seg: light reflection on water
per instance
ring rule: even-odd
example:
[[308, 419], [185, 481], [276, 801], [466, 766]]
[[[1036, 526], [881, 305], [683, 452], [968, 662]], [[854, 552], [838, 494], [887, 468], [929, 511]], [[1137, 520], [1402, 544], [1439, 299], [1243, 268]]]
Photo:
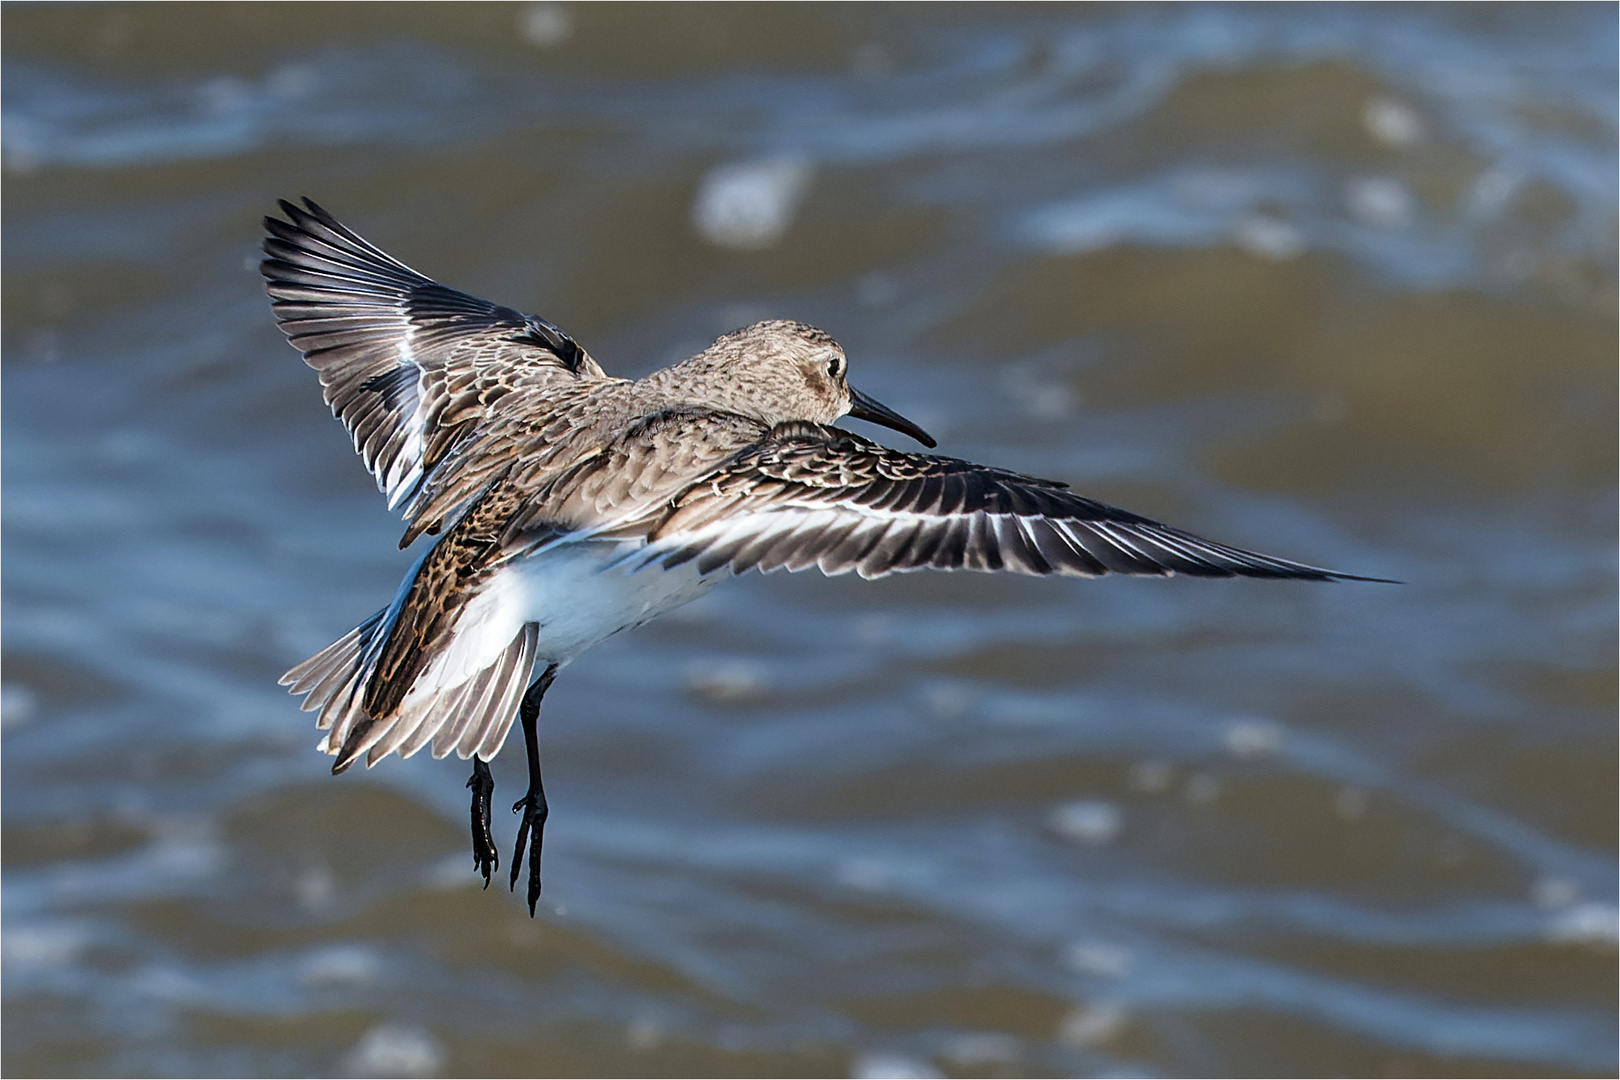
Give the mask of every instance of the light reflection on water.
[[[531, 5], [373, 15], [361, 7], [312, 10], [299, 37], [262, 9], [8, 8], [2, 142], [8, 191], [5, 356], [5, 1069], [14, 1075], [201, 1073], [1435, 1074], [1608, 1073], [1614, 1068], [1614, 11], [1598, 6], [1514, 10], [1317, 7], [900, 11], [644, 9]], [[467, 857], [462, 766], [419, 758], [334, 780], [276, 675], [376, 608], [406, 566], [392, 521], [271, 320], [251, 268], [259, 214], [306, 191], [424, 272], [559, 321], [616, 373], [640, 374], [758, 316], [791, 315], [826, 326], [849, 347], [861, 386], [943, 438], [944, 452], [1043, 474], [1209, 535], [1408, 584], [1400, 588], [919, 576], [873, 583], [783, 575], [749, 578], [582, 658], [548, 697], [543, 723], [552, 808], [541, 919], [475, 882]], [[519, 788], [521, 762], [497, 760], [498, 793]]]

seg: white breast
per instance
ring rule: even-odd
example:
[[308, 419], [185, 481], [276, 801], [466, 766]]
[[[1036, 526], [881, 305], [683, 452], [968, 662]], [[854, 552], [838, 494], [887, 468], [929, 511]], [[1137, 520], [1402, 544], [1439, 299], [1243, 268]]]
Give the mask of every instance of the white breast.
[[637, 626], [705, 595], [721, 575], [701, 576], [693, 563], [667, 570], [657, 567], [628, 574], [620, 567], [602, 568], [627, 550], [624, 543], [597, 541], [561, 545], [516, 563], [507, 573], [514, 579], [511, 584], [500, 578], [492, 586], [521, 592], [521, 621], [539, 624], [539, 658], [563, 663], [620, 630]]
[[724, 573], [702, 577], [691, 562], [668, 571], [657, 566], [627, 574], [622, 566], [603, 568], [628, 550], [623, 542], [586, 541], [561, 544], [505, 566], [465, 605], [446, 644], [426, 666], [412, 694], [433, 694], [462, 683], [496, 661], [526, 623], [538, 623], [537, 662], [564, 664], [614, 633], [639, 625], [704, 595]]

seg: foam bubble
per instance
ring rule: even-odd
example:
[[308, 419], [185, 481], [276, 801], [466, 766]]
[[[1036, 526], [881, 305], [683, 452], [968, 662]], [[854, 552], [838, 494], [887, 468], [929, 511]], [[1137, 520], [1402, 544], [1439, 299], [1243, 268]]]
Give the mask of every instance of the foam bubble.
[[1392, 229], [1406, 225], [1414, 215], [1415, 206], [1413, 198], [1399, 181], [1385, 175], [1352, 179], [1345, 185], [1345, 201], [1352, 215], [1365, 224], [1381, 228]]
[[1555, 912], [1547, 924], [1546, 937], [1553, 942], [1601, 945], [1613, 945], [1620, 941], [1620, 908], [1599, 903], [1580, 903]]
[[991, 1032], [972, 1032], [953, 1036], [947, 1040], [940, 1053], [952, 1064], [963, 1068], [969, 1068], [991, 1064], [1017, 1062], [1022, 1057], [1019, 1039], [1007, 1034]]
[[1423, 123], [1416, 112], [1404, 103], [1390, 98], [1375, 98], [1368, 101], [1364, 107], [1361, 116], [1364, 127], [1374, 138], [1392, 148], [1406, 148], [1423, 141], [1425, 134]]
[[1057, 806], [1048, 817], [1050, 827], [1061, 836], [1079, 843], [1096, 846], [1108, 843], [1117, 837], [1123, 826], [1123, 812], [1115, 804], [1100, 800], [1078, 800]]
[[306, 955], [298, 964], [298, 978], [302, 983], [312, 986], [345, 985], [361, 985], [375, 981], [381, 970], [381, 962], [375, 952], [361, 945], [341, 944], [318, 949]]
[[701, 181], [692, 212], [692, 220], [699, 233], [713, 245], [738, 250], [759, 250], [773, 246], [785, 234], [812, 179], [812, 169], [807, 161], [790, 156], [722, 165], [711, 170]]
[[0, 728], [10, 731], [25, 725], [35, 717], [38, 709], [38, 696], [31, 688], [21, 683], [13, 682], [0, 685]]
[[769, 684], [768, 671], [763, 665], [742, 659], [711, 660], [691, 666], [685, 674], [685, 686], [690, 693], [707, 700], [721, 702], [737, 702], [759, 697], [767, 690]]
[[1117, 1035], [1125, 1026], [1129, 1015], [1123, 1007], [1112, 1003], [1091, 1003], [1078, 1005], [1068, 1013], [1059, 1026], [1058, 1040], [1067, 1045], [1078, 1048], [1093, 1047]]
[[1090, 941], [1072, 943], [1064, 952], [1064, 962], [1071, 969], [1081, 973], [1112, 978], [1121, 977], [1129, 973], [1135, 963], [1135, 957], [1129, 949], [1105, 942]]
[[554, 47], [562, 44], [568, 40], [573, 30], [572, 19], [566, 8], [559, 3], [528, 3], [521, 7], [518, 14], [518, 30], [521, 37], [530, 44], [544, 48]]
[[1263, 719], [1244, 719], [1232, 722], [1224, 734], [1223, 741], [1227, 751], [1239, 757], [1254, 757], [1274, 755], [1283, 749], [1285, 731], [1279, 724]]
[[438, 1041], [425, 1029], [417, 1025], [384, 1023], [369, 1030], [346, 1058], [346, 1073], [359, 1077], [427, 1077], [441, 1073], [444, 1063], [444, 1053]]
[[903, 1054], [882, 1051], [865, 1054], [856, 1060], [851, 1069], [851, 1077], [857, 1080], [931, 1080], [942, 1077], [942, 1073], [926, 1062]]

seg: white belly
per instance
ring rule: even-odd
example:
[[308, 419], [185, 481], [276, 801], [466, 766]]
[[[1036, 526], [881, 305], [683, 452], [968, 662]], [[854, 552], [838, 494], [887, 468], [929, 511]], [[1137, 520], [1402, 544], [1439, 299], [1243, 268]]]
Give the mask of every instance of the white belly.
[[492, 587], [510, 589], [521, 596], [522, 617], [519, 621], [539, 624], [538, 655], [541, 660], [564, 663], [618, 631], [632, 628], [705, 595], [722, 574], [700, 576], [693, 561], [668, 571], [656, 566], [628, 574], [621, 568], [602, 569], [604, 565], [627, 549], [618, 542], [597, 541], [566, 544], [520, 561], [502, 575], [514, 578], [492, 582]]
[[449, 639], [419, 679], [423, 693], [460, 684], [495, 661], [527, 622], [538, 623], [537, 661], [564, 665], [584, 651], [620, 630], [637, 626], [706, 594], [722, 573], [703, 578], [691, 563], [667, 571], [655, 566], [633, 573], [603, 566], [627, 550], [626, 544], [607, 541], [565, 543], [503, 567], [463, 608]]

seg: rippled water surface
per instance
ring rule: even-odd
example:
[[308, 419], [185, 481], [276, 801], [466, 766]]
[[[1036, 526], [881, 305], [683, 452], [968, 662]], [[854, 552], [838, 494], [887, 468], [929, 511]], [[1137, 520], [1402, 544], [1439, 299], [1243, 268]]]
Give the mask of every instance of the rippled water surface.
[[[1615, 399], [1616, 16], [1614, 7], [1057, 7], [88, 5], [4, 9], [4, 1070], [7, 1075], [1613, 1075], [1616, 1065]], [[307, 193], [390, 251], [455, 286], [551, 317], [617, 374], [644, 374], [759, 316], [795, 317], [827, 328], [849, 349], [857, 385], [932, 430], [945, 452], [1031, 472], [1213, 537], [1407, 585], [1038, 579], [928, 574], [878, 581], [756, 574], [582, 657], [548, 695], [542, 726], [552, 808], [540, 918], [471, 873], [463, 762], [413, 758], [335, 777], [277, 675], [382, 605], [412, 557], [305, 368], [275, 330], [253, 266], [261, 215]], [[496, 760], [497, 800], [522, 790], [521, 753]]]

